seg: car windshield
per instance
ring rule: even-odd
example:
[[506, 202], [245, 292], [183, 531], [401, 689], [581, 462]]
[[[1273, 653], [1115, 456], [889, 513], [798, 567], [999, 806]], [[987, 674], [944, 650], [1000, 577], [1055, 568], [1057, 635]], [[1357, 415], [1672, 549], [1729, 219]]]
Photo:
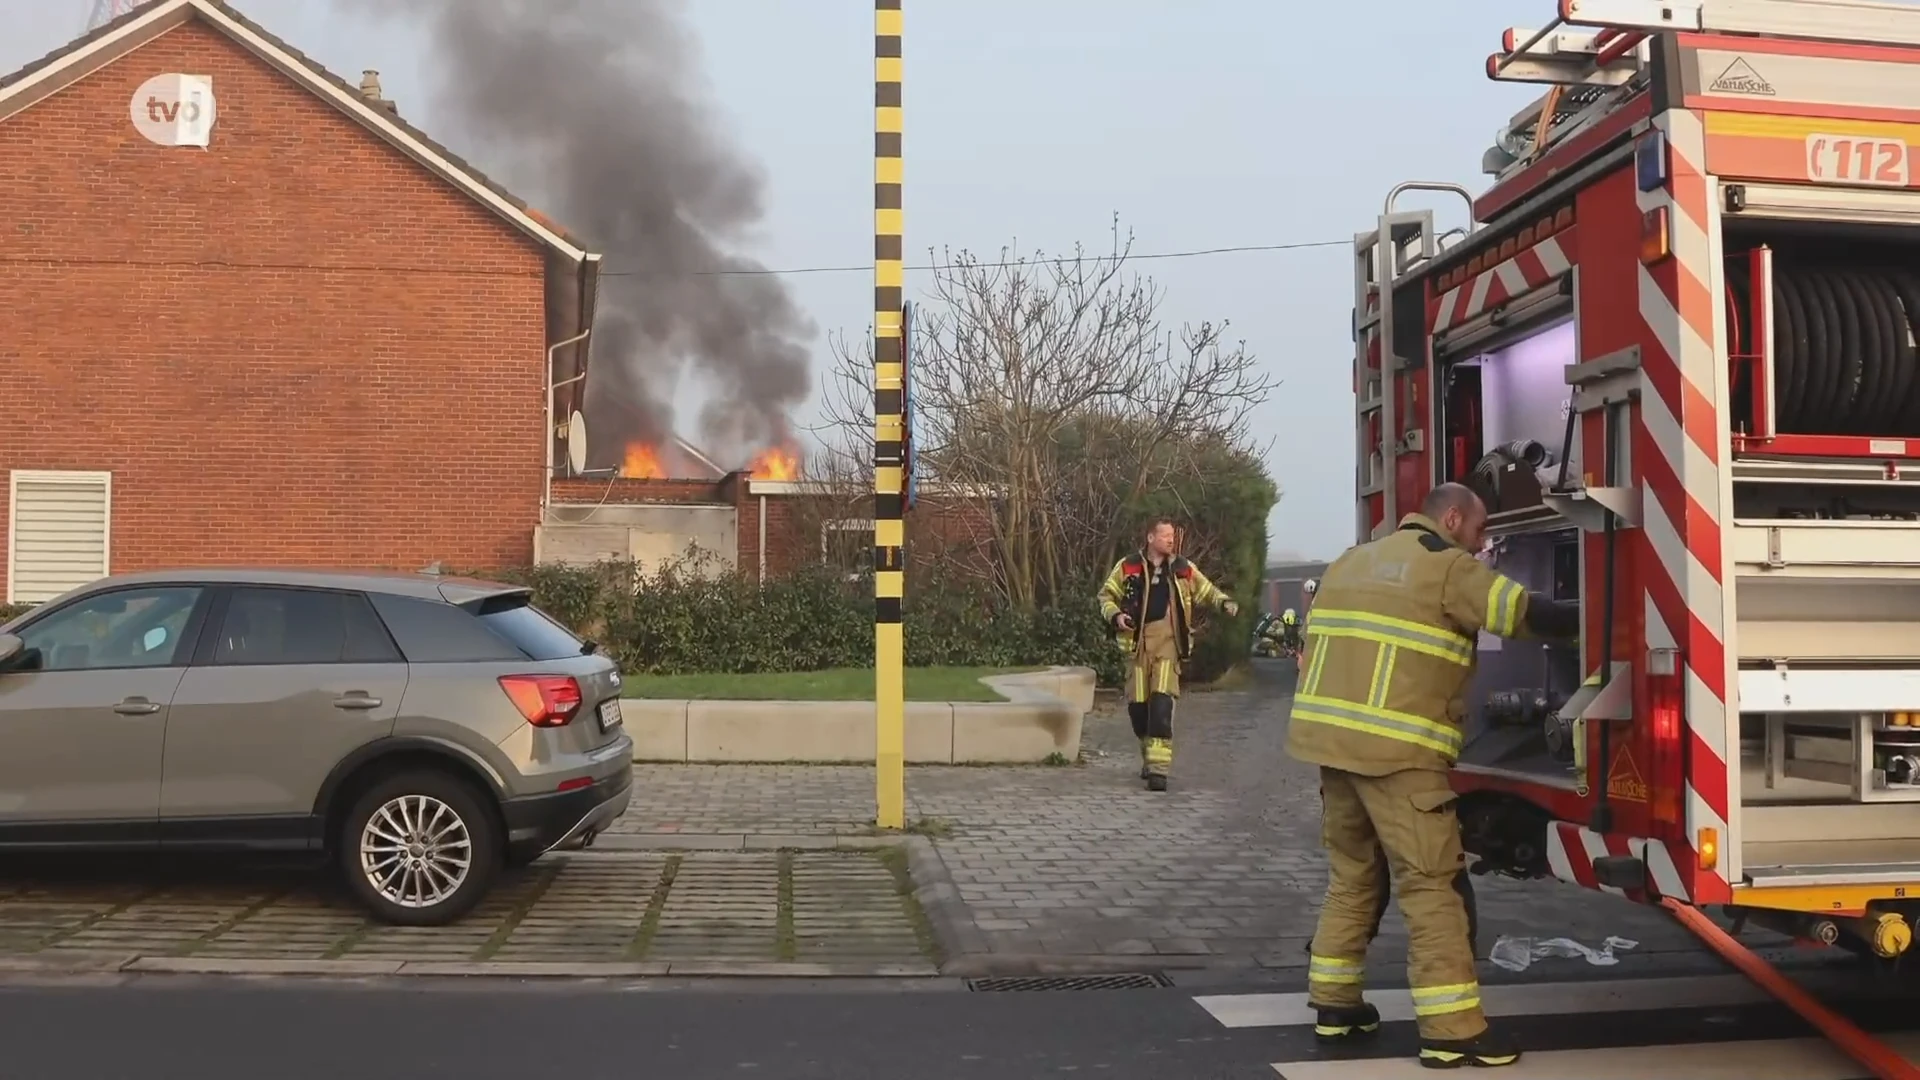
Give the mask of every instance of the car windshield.
[[525, 593], [487, 599], [480, 605], [477, 613], [482, 622], [493, 632], [520, 649], [532, 660], [554, 660], [583, 655], [586, 650], [584, 642], [559, 623], [531, 605]]

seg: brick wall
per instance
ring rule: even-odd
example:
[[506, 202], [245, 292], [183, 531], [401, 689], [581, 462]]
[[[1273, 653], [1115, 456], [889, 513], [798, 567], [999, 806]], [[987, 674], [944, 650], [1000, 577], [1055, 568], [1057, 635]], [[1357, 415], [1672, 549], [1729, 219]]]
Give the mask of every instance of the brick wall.
[[[526, 562], [543, 484], [544, 271], [541, 250], [490, 213], [214, 31], [192, 21], [0, 125], [0, 468], [110, 470], [113, 474], [113, 570], [209, 563], [417, 566], [439, 558], [459, 566]], [[219, 109], [210, 150], [153, 146], [131, 129], [128, 103], [141, 81], [166, 71], [211, 75]]]

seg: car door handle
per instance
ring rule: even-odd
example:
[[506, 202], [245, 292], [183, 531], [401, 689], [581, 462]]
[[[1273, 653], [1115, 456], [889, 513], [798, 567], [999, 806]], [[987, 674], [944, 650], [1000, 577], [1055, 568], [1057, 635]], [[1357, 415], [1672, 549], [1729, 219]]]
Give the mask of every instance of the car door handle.
[[138, 715], [151, 715], [160, 711], [162, 706], [144, 698], [136, 697], [130, 697], [112, 707], [117, 714], [133, 716]]
[[336, 708], [348, 710], [367, 710], [379, 708], [382, 703], [381, 699], [369, 696], [363, 693], [353, 693], [336, 698], [333, 703]]

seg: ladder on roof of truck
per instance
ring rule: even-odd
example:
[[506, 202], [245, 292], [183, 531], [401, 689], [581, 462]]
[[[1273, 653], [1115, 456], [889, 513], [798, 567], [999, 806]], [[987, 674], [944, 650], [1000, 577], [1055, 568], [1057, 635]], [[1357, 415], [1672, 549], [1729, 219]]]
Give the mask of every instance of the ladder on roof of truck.
[[1559, 0], [1557, 16], [1539, 29], [1509, 28], [1499, 51], [1487, 59], [1487, 74], [1494, 80], [1548, 84], [1554, 89], [1510, 119], [1483, 165], [1486, 172], [1500, 177], [1532, 160], [1559, 141], [1581, 131], [1644, 86], [1652, 35], [1663, 31], [1734, 34], [1887, 45], [1920, 45], [1920, 5], [1873, 0]]
[[1920, 6], [1883, 0], [1560, 0], [1557, 23], [1640, 32], [1668, 31], [1743, 34], [1887, 45], [1920, 45]]

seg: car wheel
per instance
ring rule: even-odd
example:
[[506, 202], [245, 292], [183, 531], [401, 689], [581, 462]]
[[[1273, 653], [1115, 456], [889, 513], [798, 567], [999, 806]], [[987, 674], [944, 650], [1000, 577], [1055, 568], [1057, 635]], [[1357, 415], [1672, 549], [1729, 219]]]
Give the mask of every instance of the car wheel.
[[375, 917], [390, 924], [417, 926], [447, 925], [470, 912], [491, 889], [502, 862], [502, 838], [494, 816], [470, 786], [443, 772], [424, 770], [401, 773], [376, 782], [355, 801], [344, 822], [338, 855], [350, 888]]

